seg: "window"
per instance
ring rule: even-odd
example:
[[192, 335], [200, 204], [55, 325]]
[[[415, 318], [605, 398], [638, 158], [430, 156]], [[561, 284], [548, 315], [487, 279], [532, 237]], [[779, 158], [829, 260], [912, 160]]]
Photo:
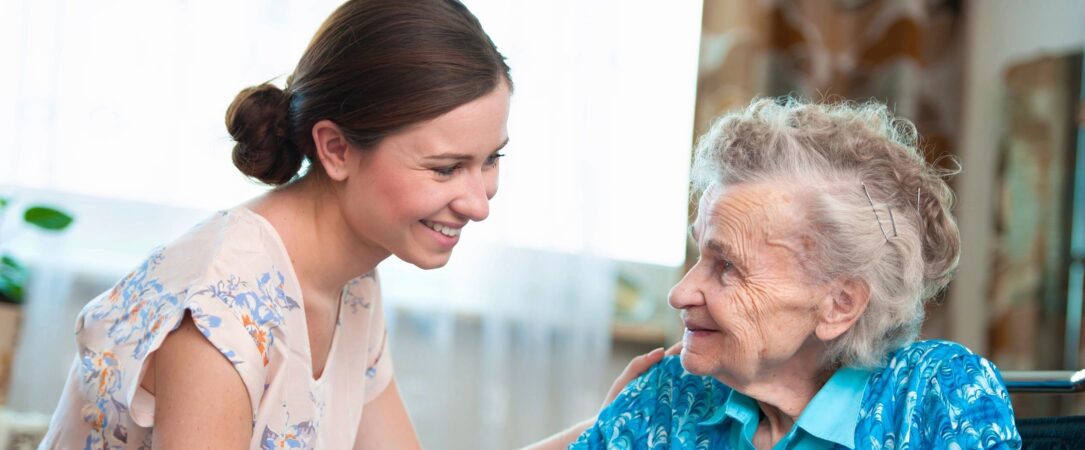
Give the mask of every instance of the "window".
[[[0, 184], [209, 210], [225, 208], [261, 192], [263, 188], [240, 175], [229, 162], [231, 145], [223, 124], [225, 109], [240, 89], [275, 77], [281, 86], [320, 23], [339, 3], [328, 1], [133, 1], [98, 2], [7, 0], [0, 11], [0, 57], [13, 63], [0, 76], [0, 178]], [[636, 1], [550, 2], [497, 0], [466, 1], [510, 62], [516, 86], [510, 123], [511, 142], [490, 218], [464, 238], [505, 245], [602, 256], [672, 266], [681, 264], [684, 246], [688, 170], [695, 89], [701, 2], [683, 0], [666, 4]]]

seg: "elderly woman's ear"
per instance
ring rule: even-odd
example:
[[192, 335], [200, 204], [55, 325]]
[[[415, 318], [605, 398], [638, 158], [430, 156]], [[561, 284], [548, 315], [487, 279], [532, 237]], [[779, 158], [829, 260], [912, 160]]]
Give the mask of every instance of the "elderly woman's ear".
[[818, 305], [818, 323], [815, 330], [818, 339], [824, 342], [829, 342], [844, 334], [861, 317], [869, 302], [870, 290], [867, 284], [861, 280], [850, 278], [832, 283], [830, 291], [823, 297]]

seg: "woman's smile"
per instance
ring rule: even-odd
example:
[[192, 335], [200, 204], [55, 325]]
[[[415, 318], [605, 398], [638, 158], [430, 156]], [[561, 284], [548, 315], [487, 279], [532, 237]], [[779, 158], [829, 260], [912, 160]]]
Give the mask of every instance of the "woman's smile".
[[460, 234], [464, 225], [455, 225], [427, 220], [424, 219], [419, 221], [431, 233], [429, 233], [440, 246], [447, 250], [451, 250], [458, 242]]
[[709, 338], [719, 333], [720, 331], [717, 326], [706, 320], [696, 319], [685, 317], [683, 321], [685, 328], [683, 339], [686, 346], [696, 345], [692, 341]]

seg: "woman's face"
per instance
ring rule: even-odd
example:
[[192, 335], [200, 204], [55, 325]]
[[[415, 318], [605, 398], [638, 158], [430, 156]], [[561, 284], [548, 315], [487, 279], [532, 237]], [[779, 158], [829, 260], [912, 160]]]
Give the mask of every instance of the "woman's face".
[[489, 215], [488, 202], [497, 193], [499, 152], [508, 141], [506, 125], [509, 111], [510, 91], [503, 81], [494, 91], [443, 115], [383, 139], [374, 150], [353, 153], [361, 155], [340, 195], [341, 205], [349, 225], [366, 244], [425, 269], [445, 266], [467, 222], [484, 220]]
[[701, 199], [698, 216], [692, 228], [694, 238], [701, 252], [698, 261], [670, 293], [670, 306], [680, 310], [686, 329], [683, 341], [682, 364], [691, 373], [714, 376], [733, 387], [769, 379], [780, 370], [813, 363], [825, 346], [815, 338], [817, 299], [828, 294], [829, 290], [809, 280], [800, 263], [805, 248], [797, 232], [803, 224], [803, 211], [794, 195], [767, 184], [742, 184], [733, 186], [709, 188]]

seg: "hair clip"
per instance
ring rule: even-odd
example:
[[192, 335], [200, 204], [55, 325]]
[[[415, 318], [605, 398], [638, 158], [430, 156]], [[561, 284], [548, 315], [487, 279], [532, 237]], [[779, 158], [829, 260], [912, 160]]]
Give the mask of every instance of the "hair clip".
[[[865, 183], [861, 182], [862, 189], [868, 200], [880, 229], [887, 242], [891, 239], [890, 238], [883, 227], [880, 217], [877, 212], [874, 204]], [[894, 234], [893, 237], [897, 237], [898, 235], [892, 210], [890, 206], [886, 205], [889, 212], [892, 228]]]

